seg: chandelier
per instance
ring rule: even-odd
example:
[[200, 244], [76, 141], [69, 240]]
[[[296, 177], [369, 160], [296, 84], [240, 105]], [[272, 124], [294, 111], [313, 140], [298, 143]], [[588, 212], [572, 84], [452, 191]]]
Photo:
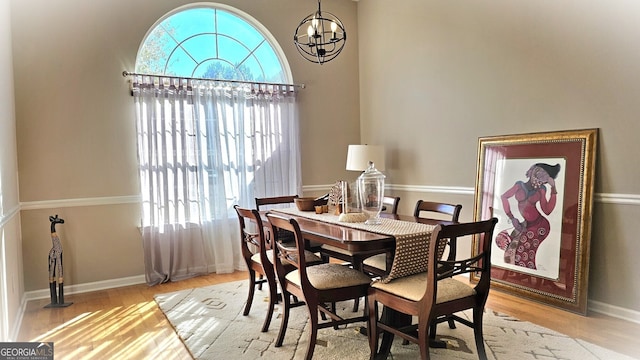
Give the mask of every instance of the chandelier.
[[296, 30], [294, 36], [294, 42], [300, 54], [309, 61], [316, 63], [322, 64], [335, 58], [343, 50], [346, 40], [346, 31], [341, 21], [334, 15], [328, 12], [321, 12], [321, 1], [318, 0], [318, 10], [314, 13], [309, 15], [301, 21]]

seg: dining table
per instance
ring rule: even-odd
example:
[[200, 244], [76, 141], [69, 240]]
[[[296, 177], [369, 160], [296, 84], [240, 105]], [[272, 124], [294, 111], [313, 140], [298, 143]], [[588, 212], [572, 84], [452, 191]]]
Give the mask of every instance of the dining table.
[[[383, 249], [391, 254], [388, 259], [387, 269], [392, 269], [391, 264], [395, 254], [397, 235], [389, 234], [389, 231], [382, 231], [374, 225], [367, 226], [362, 223], [339, 222], [339, 216], [300, 211], [296, 208], [285, 208], [268, 210], [284, 214], [297, 221], [303, 237], [307, 242], [319, 244], [326, 244], [351, 251], [355, 253], [378, 253]], [[431, 219], [405, 215], [381, 213], [380, 217], [386, 225], [390, 223], [404, 225], [423, 224], [428, 227], [420, 227], [420, 231], [427, 229], [432, 230], [435, 226], [441, 224], [446, 225], [454, 223], [449, 220]], [[385, 307], [382, 312], [382, 320], [389, 323], [403, 324], [410, 323], [412, 317], [392, 310]], [[382, 341], [375, 358], [385, 358], [389, 354], [394, 337], [392, 333], [384, 332]], [[446, 347], [445, 343], [431, 339], [430, 347]], [[261, 217], [268, 224], [267, 211], [260, 211]]]
[[[355, 223], [340, 222], [335, 220], [339, 216], [314, 216], [313, 212], [301, 211], [293, 208], [274, 209], [266, 211], [260, 211], [261, 219], [264, 223], [268, 224], [267, 212], [271, 211], [283, 213], [298, 222], [302, 234], [305, 240], [317, 243], [330, 245], [357, 253], [365, 253], [383, 250], [395, 251], [396, 237], [392, 235], [378, 232], [371, 226], [369, 230], [367, 225], [356, 227]], [[380, 213], [381, 218], [413, 223], [417, 223], [434, 226], [440, 224], [452, 224], [453, 222], [445, 220], [423, 218], [407, 215]]]

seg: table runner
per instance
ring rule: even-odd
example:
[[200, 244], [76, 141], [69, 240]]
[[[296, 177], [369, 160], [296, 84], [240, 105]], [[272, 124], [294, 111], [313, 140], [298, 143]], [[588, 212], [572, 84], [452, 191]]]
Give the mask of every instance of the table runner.
[[[319, 214], [312, 212], [304, 212], [293, 207], [291, 208], [282, 208], [271, 210], [274, 212], [278, 212], [307, 218], [324, 222], [395, 237], [396, 241], [396, 246], [395, 253], [391, 270], [388, 275], [377, 281], [386, 283], [394, 279], [427, 271], [428, 261], [428, 252], [430, 236], [435, 226], [427, 224], [385, 218], [381, 218], [381, 224], [377, 225], [366, 225], [362, 223], [342, 222], [338, 221], [339, 216], [327, 213]], [[441, 254], [441, 248], [438, 252]]]

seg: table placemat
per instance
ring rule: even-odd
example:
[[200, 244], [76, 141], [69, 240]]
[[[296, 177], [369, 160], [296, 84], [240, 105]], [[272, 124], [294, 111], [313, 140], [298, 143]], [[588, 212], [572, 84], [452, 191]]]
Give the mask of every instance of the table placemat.
[[339, 222], [339, 216], [327, 213], [319, 214], [301, 211], [294, 207], [271, 210], [274, 212], [279, 212], [352, 228], [363, 230], [380, 234], [394, 236], [396, 240], [396, 247], [392, 267], [389, 274], [378, 281], [386, 283], [394, 279], [427, 271], [428, 261], [428, 251], [430, 236], [435, 226], [427, 224], [385, 218], [381, 218], [381, 224], [377, 225], [366, 225], [363, 223]]

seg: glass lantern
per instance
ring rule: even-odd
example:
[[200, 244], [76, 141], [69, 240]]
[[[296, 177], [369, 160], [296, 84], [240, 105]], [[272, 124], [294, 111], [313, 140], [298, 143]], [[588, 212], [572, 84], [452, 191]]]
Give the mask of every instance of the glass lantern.
[[382, 209], [383, 205], [385, 175], [376, 169], [373, 162], [369, 160], [369, 167], [357, 178], [358, 190], [360, 194], [361, 206], [362, 211], [369, 217], [365, 224], [372, 225], [376, 225], [381, 223], [379, 215]]

